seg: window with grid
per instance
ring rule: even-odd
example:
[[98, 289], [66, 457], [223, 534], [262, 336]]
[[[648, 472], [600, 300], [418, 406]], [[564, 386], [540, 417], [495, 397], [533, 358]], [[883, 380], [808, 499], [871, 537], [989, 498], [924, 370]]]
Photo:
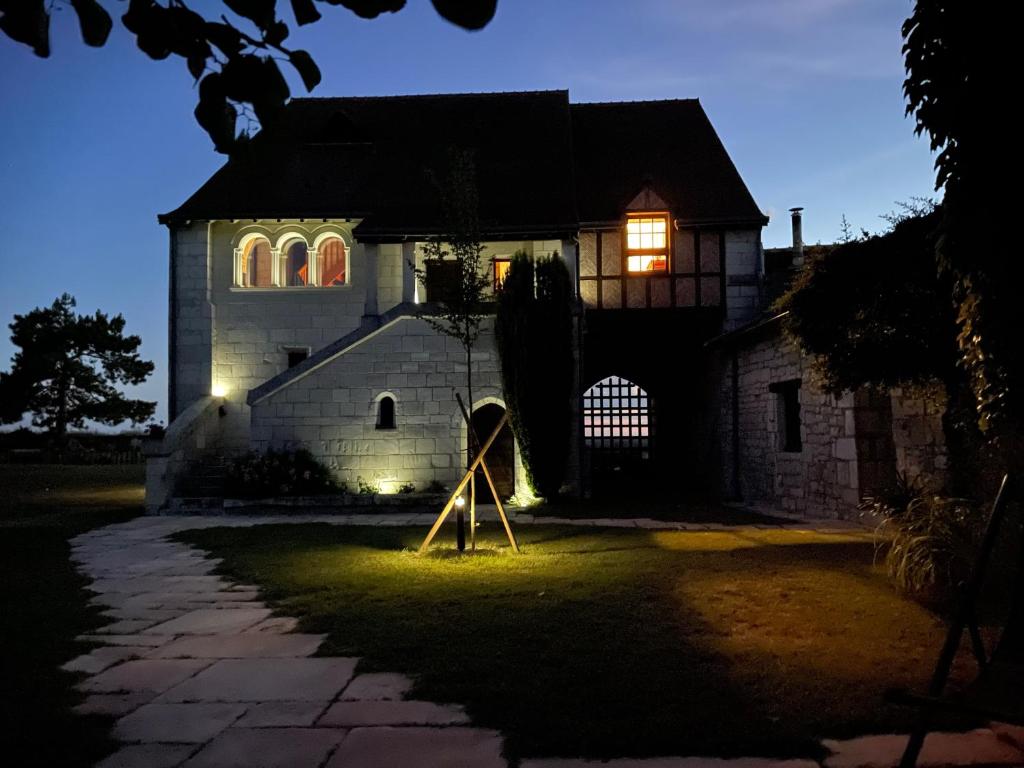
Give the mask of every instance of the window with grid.
[[629, 273], [639, 273], [666, 272], [668, 268], [669, 236], [668, 218], [667, 214], [628, 215], [626, 225], [626, 243], [627, 269]]
[[584, 393], [584, 438], [589, 448], [636, 452], [646, 459], [650, 447], [651, 428], [650, 401], [646, 391], [626, 379], [616, 376], [610, 376], [598, 382]]

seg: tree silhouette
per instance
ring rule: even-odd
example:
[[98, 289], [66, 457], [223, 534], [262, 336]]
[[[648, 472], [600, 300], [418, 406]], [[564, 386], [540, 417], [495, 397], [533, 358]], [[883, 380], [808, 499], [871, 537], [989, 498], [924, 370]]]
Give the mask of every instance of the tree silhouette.
[[82, 427], [87, 420], [112, 425], [127, 421], [139, 424], [154, 415], [155, 403], [127, 398], [115, 388], [115, 384], [140, 384], [153, 372], [154, 364], [138, 356], [139, 336], [124, 336], [125, 319], [120, 315], [111, 317], [98, 311], [92, 315], [78, 315], [73, 312], [77, 302], [65, 293], [48, 308], [37, 308], [24, 315], [15, 315], [10, 327], [12, 343], [21, 350], [15, 354], [10, 373], [0, 372], [0, 423], [18, 422], [27, 413], [33, 414], [33, 425], [48, 429], [60, 442], [64, 440], [69, 426]]
[[[251, 33], [239, 28], [224, 14], [205, 16], [189, 8], [183, 0], [129, 0], [121, 22], [135, 36], [138, 48], [153, 59], [162, 60], [173, 54], [184, 59], [191, 74], [199, 86], [199, 102], [194, 112], [197, 122], [208, 133], [217, 151], [229, 155], [241, 149], [250, 134], [249, 126], [237, 129], [238, 117], [253, 118], [266, 128], [278, 119], [291, 93], [277, 62], [283, 59], [297, 72], [308, 92], [313, 90], [321, 80], [320, 70], [309, 52], [286, 46], [290, 26], [279, 18], [278, 0], [222, 0], [222, 5], [250, 27]], [[13, 40], [29, 46], [40, 57], [50, 56], [49, 28], [51, 0], [0, 0], [0, 30]], [[317, 5], [341, 5], [363, 18], [374, 18], [385, 12], [397, 12], [405, 6], [405, 0], [289, 0], [291, 12], [297, 26], [311, 24], [322, 19]], [[497, 0], [430, 0], [440, 16], [470, 31], [484, 27], [495, 14]], [[110, 14], [98, 0], [66, 0], [77, 16], [83, 40], [90, 47], [104, 46], [114, 25]]]
[[1019, 299], [1022, 273], [1018, 249], [1007, 242], [1008, 227], [1015, 219], [1016, 195], [998, 191], [1013, 176], [1007, 174], [1014, 124], [1004, 120], [1001, 104], [1013, 71], [1008, 61], [1016, 26], [993, 23], [993, 17], [960, 0], [919, 0], [903, 28], [906, 77], [904, 85], [908, 113], [916, 119], [916, 132], [927, 134], [936, 157], [936, 189], [944, 188], [943, 215], [936, 232], [938, 266], [952, 283], [960, 361], [969, 378], [980, 428], [998, 449], [1007, 469], [1024, 470], [1024, 356], [1019, 337], [1024, 324], [1024, 303]]

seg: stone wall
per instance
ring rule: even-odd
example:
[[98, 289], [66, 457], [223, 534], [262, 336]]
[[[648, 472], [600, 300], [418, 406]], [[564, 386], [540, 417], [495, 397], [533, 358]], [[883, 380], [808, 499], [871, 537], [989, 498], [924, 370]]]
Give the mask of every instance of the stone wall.
[[[175, 393], [171, 419], [202, 397], [215, 393], [224, 396], [225, 417], [221, 421], [221, 444], [226, 453], [240, 453], [250, 448], [250, 410], [246, 403], [247, 392], [288, 368], [289, 351], [304, 350], [311, 353], [359, 328], [365, 310], [369, 253], [377, 252], [377, 311], [383, 313], [402, 301], [407, 256], [401, 244], [366, 246], [356, 242], [352, 232], [358, 221], [341, 220], [333, 221], [266, 220], [257, 222], [213, 222], [175, 227], [171, 230], [175, 297], [172, 316], [176, 321], [172, 334], [172, 380]], [[247, 235], [261, 234], [275, 246], [295, 234], [311, 245], [324, 233], [339, 234], [349, 247], [348, 282], [345, 286], [242, 288], [235, 286], [236, 251]], [[514, 241], [484, 243], [484, 270], [491, 271], [491, 259], [509, 257], [519, 249], [535, 255], [549, 255], [564, 248], [560, 241]], [[411, 252], [418, 265], [423, 265], [422, 249], [418, 243]]]
[[892, 437], [894, 445], [896, 469], [910, 480], [921, 484], [931, 490], [937, 490], [946, 485], [948, 479], [947, 456], [942, 420], [946, 402], [945, 394], [939, 386], [925, 388], [895, 388], [891, 391]]
[[[737, 489], [743, 501], [775, 505], [786, 511], [810, 516], [845, 517], [853, 514], [858, 500], [857, 455], [854, 416], [855, 401], [852, 395], [836, 398], [822, 393], [812, 382], [804, 360], [796, 348], [775, 333], [764, 338], [723, 351], [716, 367], [721, 383], [719, 429], [725, 495], [734, 495]], [[802, 449], [797, 452], [784, 451], [779, 396], [772, 385], [799, 380]], [[733, 358], [734, 353], [738, 385], [736, 401], [738, 406], [738, 457], [733, 446]]]
[[170, 231], [171, 281], [169, 339], [170, 352], [169, 417], [172, 421], [193, 403], [210, 394], [212, 371], [213, 307], [210, 294], [211, 277], [210, 272], [208, 225], [198, 223], [175, 228]]
[[[354, 489], [359, 478], [379, 484], [386, 493], [409, 481], [421, 489], [435, 480], [450, 486], [461, 477], [467, 434], [452, 390], [465, 391], [465, 354], [457, 341], [439, 334], [418, 318], [399, 319], [366, 341], [252, 406], [252, 447], [257, 450], [307, 448], [333, 468], [338, 478]], [[475, 408], [492, 401], [502, 405], [497, 355], [493, 345], [492, 325], [488, 320], [473, 355], [473, 368]], [[384, 393], [394, 397], [396, 429], [377, 429], [377, 402]], [[517, 493], [526, 487], [520, 472], [516, 480]]]

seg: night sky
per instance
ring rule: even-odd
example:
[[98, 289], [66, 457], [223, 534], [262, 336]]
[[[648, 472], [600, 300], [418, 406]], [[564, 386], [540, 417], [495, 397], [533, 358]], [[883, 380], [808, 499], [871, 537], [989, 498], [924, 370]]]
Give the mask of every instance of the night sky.
[[[932, 157], [904, 114], [900, 25], [911, 9], [910, 0], [501, 0], [497, 15], [485, 30], [471, 34], [441, 20], [426, 0], [409, 0], [406, 10], [366, 22], [341, 7], [321, 5], [322, 21], [293, 33], [288, 45], [310, 50], [324, 74], [315, 96], [333, 96], [568, 88], [573, 102], [699, 97], [759, 205], [772, 219], [763, 236], [766, 248], [789, 244], [788, 207], [805, 206], [805, 241], [831, 242], [838, 237], [843, 213], [855, 229], [878, 230], [895, 201], [933, 194]], [[64, 291], [77, 296], [80, 311], [102, 310], [126, 315], [129, 331], [142, 335], [144, 355], [157, 363], [157, 371], [137, 395], [160, 401], [158, 414], [165, 419], [167, 322], [167, 233], [155, 216], [176, 207], [224, 162], [192, 117], [196, 94], [182, 59], [153, 62], [138, 50], [118, 19], [107, 47], [93, 50], [82, 45], [72, 13], [54, 13], [51, 59], [39, 60], [29, 50], [0, 35], [0, 226], [3, 238], [0, 320], [51, 302]], [[5, 328], [0, 339], [0, 369], [13, 352]], [[190, 2], [197, 11], [221, 10], [219, 2]], [[109, 11], [121, 13], [126, 3], [103, 0]], [[292, 79], [293, 95], [305, 95], [299, 81]]]

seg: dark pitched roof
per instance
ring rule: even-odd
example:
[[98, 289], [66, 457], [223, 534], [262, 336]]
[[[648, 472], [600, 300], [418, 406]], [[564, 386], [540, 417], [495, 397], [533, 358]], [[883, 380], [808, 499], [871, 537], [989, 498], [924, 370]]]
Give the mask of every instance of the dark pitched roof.
[[731, 160], [697, 99], [637, 102], [584, 103], [571, 105], [578, 210], [582, 222], [610, 222], [620, 220], [624, 207], [647, 185], [669, 203], [675, 216], [688, 223], [731, 222], [767, 223]]
[[570, 105], [567, 91], [302, 99], [291, 100], [281, 123], [257, 135], [246, 153], [229, 161], [179, 208], [159, 218], [164, 223], [193, 219], [302, 218], [361, 218], [356, 234], [364, 241], [434, 234], [443, 228], [435, 178], [443, 173], [450, 147], [468, 148], [475, 156], [480, 202], [480, 221], [485, 235], [540, 236], [574, 232], [581, 221], [615, 220], [646, 181], [673, 206], [676, 217], [689, 220], [731, 222], [764, 220], [697, 101], [679, 101]]
[[470, 149], [475, 159], [480, 201], [480, 221], [485, 233], [550, 233], [576, 230], [567, 91], [542, 92], [310, 99], [292, 99], [280, 124], [258, 135], [245, 155], [231, 160], [178, 209], [161, 217], [162, 221], [220, 218], [365, 218], [356, 233], [363, 238], [401, 234], [429, 234], [437, 231], [442, 217], [434, 178], [444, 174], [450, 147]]

